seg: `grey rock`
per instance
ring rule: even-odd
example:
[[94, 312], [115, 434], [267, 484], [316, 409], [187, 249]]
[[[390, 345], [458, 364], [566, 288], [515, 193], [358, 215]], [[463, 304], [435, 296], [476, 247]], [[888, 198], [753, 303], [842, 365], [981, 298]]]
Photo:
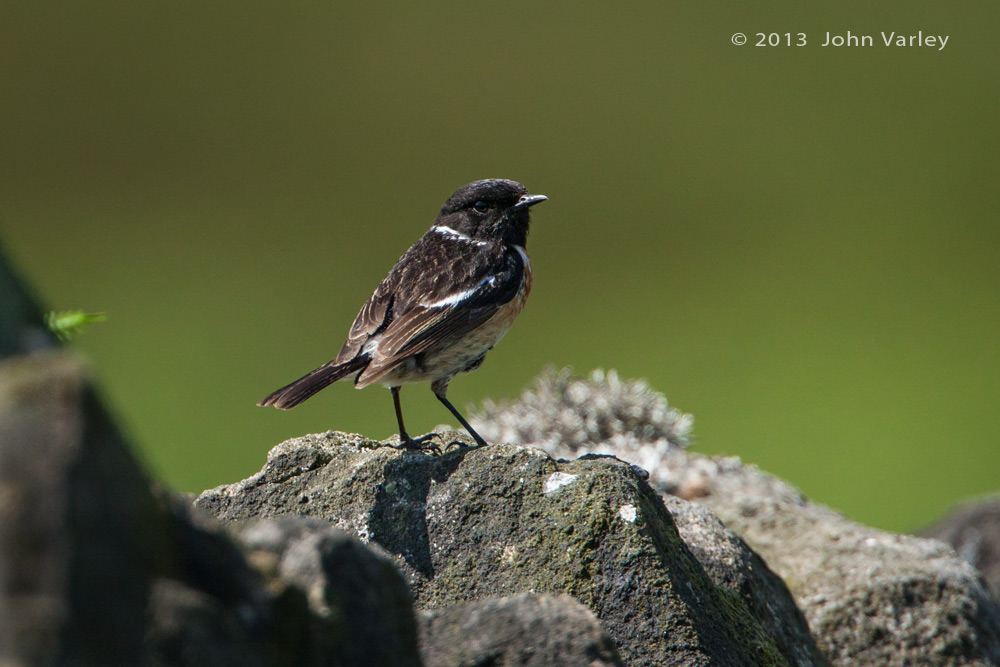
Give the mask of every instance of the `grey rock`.
[[990, 590], [996, 598], [1000, 599], [1000, 495], [968, 502], [954, 509], [935, 523], [917, 533], [922, 536], [941, 540], [952, 546], [961, 558], [976, 568], [983, 576]]
[[492, 598], [425, 611], [420, 613], [421, 654], [426, 667], [457, 667], [469, 665], [520, 665], [526, 667], [610, 667], [623, 665], [613, 640], [591, 611], [568, 595], [543, 595], [531, 593], [521, 593], [510, 597]]
[[144, 664], [159, 667], [222, 667], [232, 665], [243, 665], [254, 667], [277, 664], [263, 647], [253, 630], [254, 623], [249, 623], [239, 609], [200, 589], [192, 587], [177, 579], [157, 579], [153, 587], [150, 603], [150, 621], [145, 643]]
[[[50, 351], [5, 360], [0, 370], [0, 665], [147, 665], [157, 667], [311, 665], [419, 665], [415, 620], [406, 583], [387, 557], [331, 528], [289, 519], [270, 529], [265, 525], [244, 528], [249, 546], [241, 546], [216, 519], [193, 509], [190, 500], [153, 487], [101, 405], [82, 364], [64, 352]], [[308, 592], [322, 582], [323, 613], [311, 609]], [[281, 567], [268, 569], [268, 553]]]
[[154, 571], [158, 568], [166, 521], [149, 489], [149, 482], [135, 464], [121, 436], [106, 415], [79, 361], [55, 351], [24, 357], [12, 357], [0, 364], [0, 611], [0, 662], [31, 664], [137, 664], [142, 652], [144, 614]]
[[779, 650], [790, 664], [807, 667], [831, 664], [816, 645], [804, 616], [796, 605], [792, 595], [782, 579], [768, 568], [765, 562], [737, 535], [725, 527], [717, 516], [704, 506], [672, 496], [664, 496], [665, 505], [673, 517], [680, 535], [716, 585], [742, 600], [750, 611], [774, 640]]
[[250, 552], [250, 560], [282, 581], [292, 584], [305, 591], [312, 609], [324, 622], [316, 625], [313, 643], [324, 642], [330, 646], [315, 647], [307, 653], [314, 656], [329, 655], [330, 664], [396, 667], [420, 667], [416, 624], [411, 597], [405, 581], [390, 556], [319, 519], [300, 516], [285, 516], [253, 522], [238, 529], [239, 540]]
[[[538, 429], [524, 431], [529, 445], [533, 436], [560, 456], [571, 457], [581, 452], [608, 451], [641, 466], [650, 465], [650, 481], [663, 492], [699, 502], [714, 512], [730, 530], [741, 536], [788, 585], [821, 650], [837, 665], [1000, 665], [1000, 609], [973, 568], [956, 557], [952, 550], [940, 542], [886, 533], [854, 523], [826, 507], [809, 501], [790, 485], [751, 466], [743, 466], [738, 459], [700, 456], [644, 435], [658, 427], [639, 420], [632, 431], [606, 441], [598, 430], [589, 437], [555, 444]], [[543, 393], [505, 407], [511, 416], [535, 410], [542, 425], [548, 412], [568, 424], [575, 418], [566, 411], [575, 409], [555, 392]], [[575, 381], [589, 397], [575, 419], [586, 424], [590, 413], [605, 400], [615, 400], [620, 393], [604, 376]], [[508, 420], [487, 410], [472, 423], [488, 433], [491, 421], [501, 428]], [[668, 430], [675, 421], [669, 417], [658, 428]]]
[[225, 528], [207, 514], [194, 510], [189, 499], [161, 492], [170, 520], [164, 562], [154, 581], [149, 607], [149, 619], [144, 640], [145, 664], [160, 667], [209, 667], [231, 665], [266, 666], [287, 664], [326, 665], [338, 649], [328, 620], [312, 614], [304, 591], [253, 562]]
[[[675, 460], [671, 469], [688, 487], [697, 489], [696, 500], [710, 508], [727, 526], [743, 538], [789, 586], [822, 650], [838, 665], [920, 664], [925, 665], [1000, 665], [1000, 606], [987, 590], [977, 572], [941, 542], [887, 533], [852, 522], [825, 506], [808, 501], [795, 488], [751, 466], [741, 466], [730, 460], [717, 461], [687, 454], [688, 467]], [[702, 478], [698, 484], [691, 486], [691, 472]]]
[[249, 479], [202, 493], [196, 504], [227, 522], [295, 513], [319, 517], [375, 543], [393, 555], [410, 584], [417, 606], [428, 611], [464, 602], [525, 592], [569, 594], [592, 610], [614, 638], [627, 665], [735, 665], [788, 664], [739, 599], [721, 594], [681, 540], [661, 499], [632, 466], [606, 456], [559, 463], [538, 449], [505, 445], [452, 450], [439, 457], [377, 445], [360, 437], [331, 432], [286, 441], [273, 449], [263, 470]]
[[[687, 447], [694, 417], [671, 407], [662, 393], [654, 392], [643, 380], [621, 380], [615, 371], [594, 370], [587, 379], [573, 376], [571, 369], [548, 367], [536, 379], [533, 387], [525, 390], [517, 401], [495, 402], [487, 399], [477, 413], [471, 416], [472, 425], [490, 442], [531, 443], [559, 457], [574, 458], [587, 453], [614, 454], [652, 470], [656, 470], [659, 457], [667, 449]], [[640, 461], [634, 459], [639, 454], [649, 459]], [[633, 456], [622, 457], [626, 451]]]

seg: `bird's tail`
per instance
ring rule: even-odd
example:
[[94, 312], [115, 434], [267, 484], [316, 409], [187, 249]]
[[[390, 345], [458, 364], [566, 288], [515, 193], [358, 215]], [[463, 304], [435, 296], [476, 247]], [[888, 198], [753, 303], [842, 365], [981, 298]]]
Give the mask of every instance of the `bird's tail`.
[[295, 381], [273, 392], [259, 402], [257, 406], [272, 406], [285, 410], [293, 408], [334, 382], [363, 369], [369, 360], [362, 356], [339, 364], [333, 361], [327, 363]]

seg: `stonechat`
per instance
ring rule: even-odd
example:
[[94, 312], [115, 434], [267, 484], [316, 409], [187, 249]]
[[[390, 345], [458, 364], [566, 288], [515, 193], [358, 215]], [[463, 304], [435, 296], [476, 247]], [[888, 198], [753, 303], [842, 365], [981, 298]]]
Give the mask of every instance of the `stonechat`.
[[445, 396], [449, 383], [456, 374], [475, 370], [512, 325], [522, 309], [532, 287], [532, 268], [525, 248], [530, 222], [530, 208], [548, 197], [529, 194], [523, 185], [507, 179], [478, 180], [457, 190], [447, 199], [430, 229], [407, 250], [361, 308], [337, 357], [297, 380], [267, 396], [257, 404], [289, 410], [336, 381], [352, 375], [357, 389], [379, 382], [391, 390], [402, 446], [418, 449], [428, 436], [414, 440], [406, 433], [398, 393], [403, 383], [429, 381], [434, 394], [481, 446], [487, 444]]

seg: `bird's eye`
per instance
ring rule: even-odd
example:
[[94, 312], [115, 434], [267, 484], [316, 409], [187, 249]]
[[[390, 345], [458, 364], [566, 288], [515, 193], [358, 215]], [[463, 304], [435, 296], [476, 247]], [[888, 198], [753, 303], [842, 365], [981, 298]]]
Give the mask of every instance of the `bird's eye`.
[[476, 202], [473, 207], [476, 211], [480, 213], [484, 213], [488, 210], [489, 206], [487, 202], [481, 200]]

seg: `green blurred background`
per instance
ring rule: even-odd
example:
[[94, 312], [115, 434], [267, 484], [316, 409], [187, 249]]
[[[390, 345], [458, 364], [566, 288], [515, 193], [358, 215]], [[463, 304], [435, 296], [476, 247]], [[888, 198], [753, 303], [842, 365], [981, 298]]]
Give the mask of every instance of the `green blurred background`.
[[[372, 4], [320, 2], [2, 3], [0, 32], [0, 241], [49, 307], [108, 312], [77, 340], [151, 468], [178, 489], [194, 491], [245, 477], [260, 467], [270, 446], [287, 437], [334, 428], [386, 438], [396, 430], [389, 393], [337, 385], [291, 413], [254, 407], [258, 398], [335, 355], [355, 312], [399, 255], [428, 227], [442, 202], [457, 186], [484, 176], [514, 178], [551, 200], [535, 210], [530, 246], [536, 285], [522, 318], [478, 373], [456, 379], [449, 396], [459, 405], [517, 395], [545, 364], [616, 368], [625, 377], [643, 377], [696, 419], [696, 451], [737, 455], [795, 483], [808, 495], [867, 523], [894, 530], [916, 529], [962, 498], [1000, 488], [1000, 231], [997, 190], [1000, 63], [997, 2], [926, 2], [698, 4], [693, 2]], [[418, 434], [450, 420], [426, 387], [414, 386], [402, 393], [410, 430]], [[950, 35], [946, 48], [884, 48], [881, 31]], [[754, 47], [758, 32], [807, 32], [807, 47]], [[821, 48], [827, 31], [876, 35], [872, 48]], [[737, 30], [750, 36], [744, 47], [729, 41]]]

